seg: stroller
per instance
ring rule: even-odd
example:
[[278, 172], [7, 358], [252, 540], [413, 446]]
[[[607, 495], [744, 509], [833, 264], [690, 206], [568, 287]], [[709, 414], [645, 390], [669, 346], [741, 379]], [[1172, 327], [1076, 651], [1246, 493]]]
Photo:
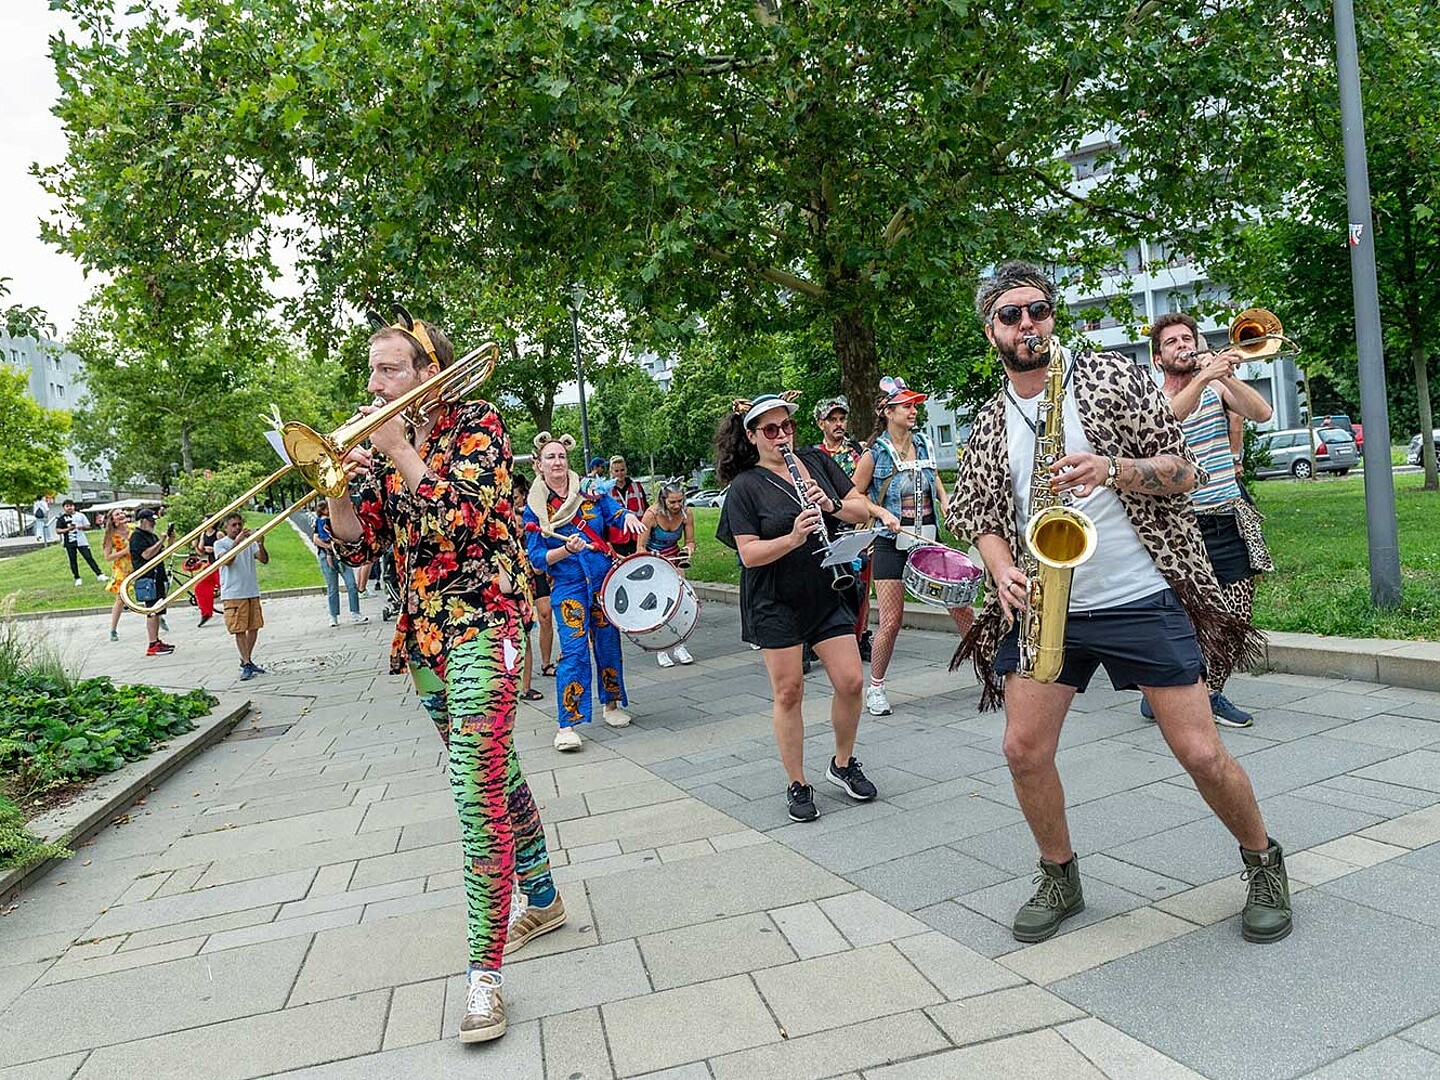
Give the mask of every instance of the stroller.
[[[209, 565], [208, 561], [199, 555], [191, 554], [182, 557], [177, 553], [167, 561], [165, 567], [166, 573], [173, 587], [186, 584], [199, 572]], [[198, 600], [194, 589], [187, 589], [186, 598], [189, 605], [198, 607]]]

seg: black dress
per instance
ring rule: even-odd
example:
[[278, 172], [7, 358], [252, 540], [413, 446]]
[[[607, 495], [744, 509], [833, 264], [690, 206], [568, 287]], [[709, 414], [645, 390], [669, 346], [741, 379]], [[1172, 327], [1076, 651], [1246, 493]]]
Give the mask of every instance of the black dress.
[[[821, 566], [821, 538], [812, 534], [804, 545], [761, 567], [742, 567], [740, 585], [742, 638], [763, 648], [784, 648], [854, 633], [853, 590], [837, 591], [832, 588], [832, 570]], [[758, 464], [733, 479], [727, 492], [716, 535], [726, 545], [736, 549], [736, 535], [753, 535], [764, 541], [790, 534], [801, 507], [793, 483]], [[822, 490], [838, 504], [853, 488], [852, 480], [826, 454], [804, 449], [797, 454]], [[841, 523], [833, 515], [824, 515], [832, 537]]]

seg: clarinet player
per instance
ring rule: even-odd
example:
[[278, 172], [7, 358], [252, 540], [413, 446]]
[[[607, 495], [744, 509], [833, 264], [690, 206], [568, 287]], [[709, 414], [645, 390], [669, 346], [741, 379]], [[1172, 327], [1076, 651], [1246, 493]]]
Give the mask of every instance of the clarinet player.
[[861, 706], [862, 668], [854, 630], [851, 581], [840, 591], [832, 570], [821, 565], [827, 516], [832, 533], [837, 520], [859, 525], [869, 519], [869, 504], [844, 472], [828, 456], [804, 450], [792, 455], [804, 494], [791, 473], [785, 456], [795, 441], [794, 404], [787, 395], [766, 394], [751, 401], [736, 401], [716, 433], [718, 479], [729, 487], [717, 531], [719, 540], [736, 550], [742, 563], [741, 594], [742, 637], [760, 646], [771, 684], [775, 737], [788, 782], [788, 817], [797, 822], [813, 821], [820, 815], [803, 767], [804, 738], [802, 648], [808, 644], [818, 655], [834, 688], [830, 713], [836, 748], [825, 777], [855, 801], [872, 801], [878, 793], [853, 755]]
[[[1006, 719], [1003, 747], [1017, 798], [1039, 848], [1038, 890], [1014, 917], [1013, 935], [1022, 942], [1044, 941], [1085, 904], [1066, 817], [1064, 792], [1055, 759], [1060, 731], [1072, 701], [1103, 663], [1115, 689], [1140, 688], [1154, 709], [1164, 739], [1207, 803], [1238, 842], [1248, 891], [1241, 919], [1242, 936], [1257, 943], [1280, 940], [1291, 930], [1290, 898], [1282, 848], [1268, 835], [1247, 774], [1221, 743], [1212, 719], [1199, 638], [1209, 654], [1244, 658], [1257, 642], [1254, 628], [1231, 612], [1221, 594], [1187, 496], [1204, 478], [1173, 413], [1145, 371], [1117, 353], [1061, 353], [1064, 379], [1047, 380], [1056, 294], [1053, 280], [1031, 263], [1009, 262], [980, 284], [975, 308], [1004, 366], [1002, 390], [977, 413], [968, 450], [962, 459], [947, 523], [956, 534], [975, 536], [992, 583], [983, 612], [955, 658], [972, 658], [982, 687], [981, 709], [1004, 704]], [[1044, 465], [1036, 445], [1047, 436], [1040, 411], [1048, 385], [1062, 388], [1063, 454], [1049, 465], [1050, 489], [1093, 520], [1098, 539], [1093, 557], [1075, 569], [1063, 637], [1063, 665], [1053, 683], [1020, 676], [1020, 634], [1029, 582], [1021, 567], [1020, 524], [1029, 520], [1032, 473]]]

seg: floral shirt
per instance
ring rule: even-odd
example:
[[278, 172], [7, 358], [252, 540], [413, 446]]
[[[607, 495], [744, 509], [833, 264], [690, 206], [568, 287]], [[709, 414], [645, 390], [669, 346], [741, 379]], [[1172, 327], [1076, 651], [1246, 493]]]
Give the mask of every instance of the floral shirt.
[[854, 439], [847, 437], [842, 442], [838, 448], [832, 450], [824, 441], [815, 445], [815, 449], [827, 454], [849, 476], [853, 476], [860, 456], [863, 452], [861, 445]]
[[430, 434], [418, 451], [428, 472], [412, 494], [394, 464], [376, 453], [370, 473], [360, 484], [359, 517], [363, 527], [363, 537], [348, 543], [334, 537], [334, 551], [349, 564], [361, 565], [382, 552], [393, 552], [402, 599], [390, 656], [392, 673], [403, 673], [412, 662], [434, 669], [443, 679], [447, 653], [489, 628], [529, 618], [528, 584], [511, 502], [512, 453], [508, 433], [495, 407], [484, 401], [472, 401], [442, 409]]

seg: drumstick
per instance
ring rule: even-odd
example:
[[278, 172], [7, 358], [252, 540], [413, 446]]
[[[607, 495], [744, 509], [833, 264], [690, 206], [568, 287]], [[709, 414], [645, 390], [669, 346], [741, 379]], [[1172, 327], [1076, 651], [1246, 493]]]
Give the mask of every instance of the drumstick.
[[[911, 529], [907, 529], [902, 526], [896, 531], [910, 536], [920, 540], [928, 544], [938, 544], [938, 540], [926, 536]], [[882, 524], [878, 523], [872, 527], [873, 531], [880, 535], [895, 535], [892, 531]]]

